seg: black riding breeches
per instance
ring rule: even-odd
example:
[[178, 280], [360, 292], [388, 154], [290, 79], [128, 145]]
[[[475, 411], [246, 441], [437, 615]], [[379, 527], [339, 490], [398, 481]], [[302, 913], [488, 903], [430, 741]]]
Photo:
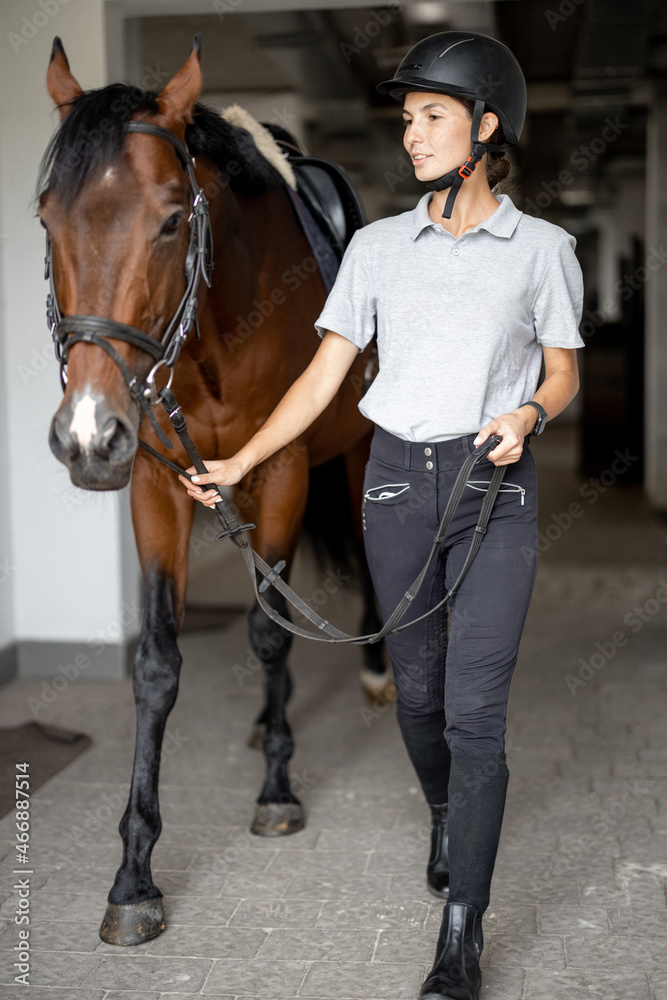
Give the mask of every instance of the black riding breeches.
[[[396, 683], [398, 709], [403, 717], [423, 717], [445, 712], [445, 739], [451, 753], [475, 756], [504, 753], [507, 698], [523, 627], [533, 589], [537, 565], [537, 484], [534, 460], [526, 439], [520, 461], [507, 466], [487, 529], [473, 565], [452, 602], [424, 622], [386, 639]], [[367, 560], [383, 618], [387, 618], [424, 566], [460, 467], [473, 450], [474, 434], [438, 443], [408, 443], [377, 426], [364, 479], [363, 524]], [[483, 498], [495, 466], [485, 457], [474, 467], [453, 520], [420, 591], [401, 623], [414, 619], [438, 603], [457, 578], [471, 542]]]

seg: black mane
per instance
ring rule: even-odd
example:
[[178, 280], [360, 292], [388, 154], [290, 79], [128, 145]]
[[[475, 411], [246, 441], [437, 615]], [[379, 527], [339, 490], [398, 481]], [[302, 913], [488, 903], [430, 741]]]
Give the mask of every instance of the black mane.
[[[50, 141], [41, 163], [37, 185], [37, 195], [50, 191], [56, 192], [66, 206], [70, 206], [85, 183], [98, 172], [117, 161], [121, 153], [125, 137], [124, 125], [138, 112], [157, 114], [157, 93], [121, 84], [113, 84], [106, 87], [86, 92], [71, 101], [71, 109]], [[194, 123], [186, 126], [186, 143], [193, 156], [204, 155], [212, 159], [227, 178], [231, 189], [248, 194], [260, 193], [284, 183], [281, 175], [258, 150], [251, 135], [246, 129], [231, 124], [214, 109], [198, 103], [194, 111]]]

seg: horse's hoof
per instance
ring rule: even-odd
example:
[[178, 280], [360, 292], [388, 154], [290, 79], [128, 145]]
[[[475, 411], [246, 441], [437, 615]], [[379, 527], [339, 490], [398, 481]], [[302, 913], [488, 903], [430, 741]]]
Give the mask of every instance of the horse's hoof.
[[266, 729], [264, 725], [258, 724], [253, 727], [246, 745], [251, 749], [263, 750], [263, 742]]
[[141, 944], [158, 936], [165, 927], [162, 897], [160, 896], [137, 904], [125, 904], [121, 905], [109, 903], [99, 932], [100, 938], [107, 943], [120, 946], [129, 946]]
[[303, 807], [300, 803], [268, 803], [257, 805], [255, 815], [250, 829], [253, 834], [268, 837], [286, 836], [297, 832], [305, 827], [305, 813]]
[[368, 700], [375, 704], [379, 702], [383, 705], [396, 702], [396, 690], [391, 672], [388, 670], [381, 674], [374, 673], [366, 668], [362, 668], [360, 675], [360, 681], [365, 694]]

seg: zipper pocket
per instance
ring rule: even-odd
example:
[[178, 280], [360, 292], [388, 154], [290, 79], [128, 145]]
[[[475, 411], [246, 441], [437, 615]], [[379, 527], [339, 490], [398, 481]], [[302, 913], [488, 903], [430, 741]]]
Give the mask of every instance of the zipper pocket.
[[[525, 493], [525, 489], [519, 485], [502, 481], [499, 492], [521, 492], [521, 505], [524, 505]], [[479, 481], [467, 481], [466, 485], [481, 492], [488, 493], [489, 481], [485, 480]], [[486, 490], [481, 488], [482, 484], [486, 486]], [[505, 489], [502, 487], [508, 487]]]
[[[376, 501], [380, 501], [389, 499], [393, 499], [399, 496], [410, 488], [410, 483], [391, 483], [369, 488], [364, 495], [364, 500]], [[371, 495], [377, 491], [382, 491], [376, 495]]]

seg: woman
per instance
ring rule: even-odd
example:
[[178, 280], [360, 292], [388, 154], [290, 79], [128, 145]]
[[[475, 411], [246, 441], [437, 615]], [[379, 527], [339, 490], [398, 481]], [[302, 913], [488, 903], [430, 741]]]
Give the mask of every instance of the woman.
[[[236, 484], [250, 469], [302, 434], [331, 401], [355, 357], [378, 331], [379, 373], [359, 407], [376, 425], [364, 486], [363, 521], [367, 557], [382, 614], [386, 619], [424, 564], [453, 484], [466, 457], [493, 432], [503, 439], [476, 467], [432, 570], [412, 608], [414, 619], [435, 605], [457, 577], [470, 543], [482, 498], [495, 465], [509, 467], [478, 555], [446, 613], [387, 639], [395, 677], [399, 726], [433, 816], [427, 886], [446, 900], [434, 965], [421, 990], [421, 998], [477, 1000], [481, 984], [482, 916], [487, 908], [509, 777], [504, 744], [508, 690], [534, 582], [537, 560], [537, 489], [530, 441], [578, 392], [577, 355], [583, 291], [574, 238], [558, 226], [522, 214], [505, 193], [495, 197], [491, 189], [510, 169], [503, 150], [517, 144], [525, 115], [526, 91], [523, 73], [511, 52], [496, 40], [475, 32], [442, 32], [422, 40], [407, 53], [394, 78], [377, 88], [403, 102], [404, 142], [418, 178], [430, 188], [413, 211], [372, 223], [354, 235], [316, 327], [323, 340], [312, 362], [253, 438], [231, 460], [208, 462], [209, 474], [182, 481], [191, 496], [211, 507], [217, 494], [207, 484]], [[542, 359], [546, 377], [537, 389]]]

